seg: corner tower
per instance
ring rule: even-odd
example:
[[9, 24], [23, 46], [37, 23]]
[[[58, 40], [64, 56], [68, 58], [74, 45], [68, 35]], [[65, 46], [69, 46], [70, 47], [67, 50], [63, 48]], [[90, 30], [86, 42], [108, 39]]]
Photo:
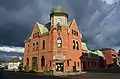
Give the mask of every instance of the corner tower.
[[68, 15], [63, 7], [59, 6], [52, 8], [50, 16], [51, 24], [51, 26], [57, 26], [59, 24], [61, 26], [67, 26]]

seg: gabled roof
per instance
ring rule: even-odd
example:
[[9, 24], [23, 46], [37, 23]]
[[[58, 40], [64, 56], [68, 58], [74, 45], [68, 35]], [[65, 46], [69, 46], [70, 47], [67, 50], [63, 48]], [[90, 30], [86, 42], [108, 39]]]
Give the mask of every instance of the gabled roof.
[[73, 22], [75, 22], [75, 19], [72, 20], [68, 22], [68, 27], [71, 28]]
[[69, 29], [70, 28], [72, 24], [73, 21], [69, 21], [68, 24]]
[[96, 51], [99, 56], [104, 57], [104, 55], [102, 51], [96, 50], [98, 51]]
[[91, 54], [95, 54], [99, 56], [104, 58], [105, 59], [104, 55], [102, 51], [97, 50], [95, 51], [90, 51], [87, 53]]
[[46, 26], [41, 24], [37, 22], [35, 23], [38, 25], [40, 32], [40, 34], [43, 34], [49, 32], [47, 28], [45, 27]]
[[95, 52], [97, 51], [89, 51], [89, 54], [94, 54], [99, 55]]
[[82, 41], [82, 50], [88, 50], [86, 43], [83, 43]]

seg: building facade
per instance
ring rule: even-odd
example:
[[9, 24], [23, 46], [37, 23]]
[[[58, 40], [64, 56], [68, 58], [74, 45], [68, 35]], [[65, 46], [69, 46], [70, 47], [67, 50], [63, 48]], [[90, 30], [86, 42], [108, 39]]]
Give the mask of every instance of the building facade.
[[96, 50], [90, 50], [92, 51], [88, 50], [86, 43], [83, 43], [82, 41], [82, 56], [80, 57], [81, 61], [82, 66], [81, 64], [82, 68], [82, 70], [95, 69], [101, 68], [105, 68], [105, 60], [104, 62], [105, 58], [104, 60], [104, 55], [102, 51]]
[[68, 15], [64, 9], [64, 8], [61, 7], [59, 5], [58, 7], [54, 7], [51, 11], [50, 18], [50, 22], [49, 22], [45, 24], [44, 25], [37, 22], [36, 23], [30, 36], [27, 40], [23, 41], [25, 42], [24, 59], [24, 66], [29, 66], [30, 68], [35, 67], [37, 67], [38, 70], [44, 70], [44, 69], [56, 71], [63, 71], [61, 72], [70, 71], [80, 71], [81, 69], [81, 62], [80, 57], [82, 56], [81, 39], [82, 38], [77, 25], [75, 19], [68, 21]]
[[105, 48], [107, 49], [102, 49], [103, 52], [105, 57], [106, 62], [106, 66], [107, 68], [112, 67], [113, 67], [114, 63], [115, 64], [113, 60], [118, 57], [118, 55], [115, 50], [110, 48]]

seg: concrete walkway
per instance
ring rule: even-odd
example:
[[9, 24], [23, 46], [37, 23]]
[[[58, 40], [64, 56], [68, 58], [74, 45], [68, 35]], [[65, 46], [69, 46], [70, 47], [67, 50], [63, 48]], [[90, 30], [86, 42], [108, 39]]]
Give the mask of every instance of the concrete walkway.
[[85, 72], [68, 72], [70, 73], [64, 72], [55, 72], [52, 74], [56, 76], [60, 76], [73, 75], [77, 75], [87, 73]]

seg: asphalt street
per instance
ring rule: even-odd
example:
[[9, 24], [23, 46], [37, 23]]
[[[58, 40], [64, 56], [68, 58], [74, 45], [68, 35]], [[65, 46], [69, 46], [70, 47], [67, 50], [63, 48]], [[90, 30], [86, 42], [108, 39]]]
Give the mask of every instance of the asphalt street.
[[0, 79], [120, 79], [120, 74], [116, 73], [112, 74], [114, 73], [89, 73], [77, 75], [71, 76], [44, 76], [37, 74], [33, 74], [18, 72], [9, 72], [2, 70], [0, 70]]

